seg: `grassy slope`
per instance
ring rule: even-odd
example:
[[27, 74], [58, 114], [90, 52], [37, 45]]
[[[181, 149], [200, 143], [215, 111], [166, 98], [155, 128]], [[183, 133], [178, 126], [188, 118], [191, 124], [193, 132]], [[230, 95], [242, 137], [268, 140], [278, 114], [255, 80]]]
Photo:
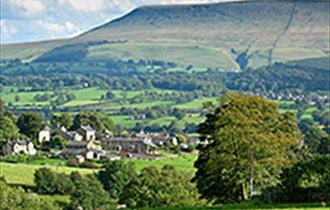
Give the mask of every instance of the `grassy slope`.
[[182, 104], [179, 104], [175, 106], [176, 108], [185, 109], [195, 109], [202, 108], [203, 103], [207, 102], [211, 102], [216, 103], [216, 102], [218, 99], [218, 97], [208, 97], [210, 98], [197, 99], [191, 102], [186, 103]]
[[[45, 93], [47, 93], [44, 91], [40, 91], [38, 92], [23, 92], [5, 93], [1, 92], [1, 98], [7, 102], [8, 103], [10, 102], [14, 104], [19, 106], [36, 105], [49, 105], [49, 101], [43, 102], [39, 102], [33, 99], [37, 94], [41, 95]], [[20, 100], [17, 102], [15, 102], [15, 97], [18, 95]], [[49, 93], [51, 94], [53, 92], [47, 92]]]
[[[8, 183], [13, 184], [33, 185], [33, 179], [34, 171], [39, 168], [44, 167], [49, 167], [57, 172], [66, 173], [70, 173], [74, 171], [78, 171], [83, 174], [92, 173], [98, 171], [95, 169], [87, 169], [75, 168], [63, 166], [51, 165], [27, 164], [20, 163], [16, 164], [10, 163], [0, 162], [0, 177], [4, 176]], [[194, 171], [193, 164], [197, 158], [197, 154], [189, 154], [178, 157], [168, 158], [153, 160], [147, 160], [143, 159], [135, 160], [126, 160], [131, 161], [135, 164], [137, 170], [139, 171], [146, 167], [150, 166], [154, 166], [160, 168], [166, 165], [172, 165], [178, 169], [189, 171]]]
[[[198, 99], [187, 103], [177, 104], [173, 101], [160, 101], [158, 100], [149, 102], [134, 104], [127, 104], [120, 102], [115, 102], [113, 101], [100, 103], [99, 99], [105, 94], [107, 90], [103, 90], [97, 87], [89, 88], [75, 90], [67, 90], [67, 91], [76, 95], [76, 99], [65, 104], [61, 107], [67, 107], [87, 105], [92, 106], [95, 108], [100, 108], [105, 112], [111, 114], [123, 107], [130, 108], [145, 109], [145, 108], [163, 105], [170, 105], [177, 108], [188, 110], [195, 109], [197, 110], [201, 108], [203, 103], [209, 101], [216, 103], [217, 101], [217, 97], [213, 97]], [[43, 102], [37, 102], [32, 98], [37, 94], [42, 94], [47, 92], [15, 92], [17, 87], [5, 86], [1, 90], [1, 96], [7, 103], [10, 102], [16, 106], [22, 108], [27, 108], [31, 107], [49, 105], [51, 101]], [[132, 119], [132, 116], [120, 116], [112, 115], [114, 122], [128, 128], [133, 126], [138, 122], [142, 122], [147, 125], [155, 124], [164, 125], [169, 125], [173, 120], [177, 120], [173, 117], [163, 117], [153, 120], [136, 120]], [[187, 123], [200, 123], [204, 118], [195, 114], [187, 113], [184, 119], [176, 121], [181, 129]], [[126, 91], [127, 97], [132, 98], [138, 95], [144, 94], [145, 91]], [[114, 92], [117, 101], [123, 99], [123, 95], [124, 91], [116, 90]], [[311, 113], [316, 109], [310, 108], [304, 113], [303, 118], [312, 118]], [[281, 104], [290, 104], [295, 103], [292, 101], [275, 101]], [[162, 92], [172, 92], [174, 91], [155, 89], [151, 91]], [[17, 94], [20, 98], [20, 102], [15, 102], [15, 97]], [[298, 110], [290, 110], [281, 110], [282, 112], [287, 111], [295, 112]], [[14, 92], [10, 92], [12, 88]], [[30, 87], [24, 87], [27, 89]]]
[[17, 164], [7, 163], [1, 162], [0, 165], [0, 176], [4, 176], [8, 183], [13, 184], [33, 185], [33, 179], [34, 171], [39, 168], [44, 167], [49, 167], [55, 171], [65, 173], [70, 173], [74, 171], [78, 171], [83, 174], [91, 173], [95, 172], [95, 170], [74, 168], [62, 166], [49, 166], [43, 165]]
[[205, 67], [221, 67], [225, 69], [229, 69], [238, 70], [239, 68], [235, 61], [228, 51], [224, 49], [199, 46], [195, 45], [187, 44], [143, 43], [124, 43], [120, 44], [107, 44], [98, 46], [90, 47], [89, 52], [88, 58], [93, 60], [98, 59], [117, 58], [125, 60], [132, 59], [137, 61], [141, 59], [148, 60], [161, 60], [175, 62], [181, 65], [188, 65], [190, 64], [196, 67], [202, 68]]
[[310, 67], [314, 67], [319, 68], [326, 69], [330, 70], [330, 65], [329, 58], [330, 54], [328, 52], [327, 56], [323, 57], [316, 58], [312, 58], [306, 59], [296, 60], [288, 62], [288, 64], [292, 64], [304, 66]]

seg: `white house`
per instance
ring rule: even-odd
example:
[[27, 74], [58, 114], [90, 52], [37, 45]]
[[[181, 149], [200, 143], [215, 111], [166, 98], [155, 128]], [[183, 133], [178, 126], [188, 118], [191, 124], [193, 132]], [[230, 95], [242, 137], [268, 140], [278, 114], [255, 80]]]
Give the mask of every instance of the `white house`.
[[34, 147], [33, 143], [29, 141], [26, 141], [17, 140], [13, 141], [8, 141], [2, 148], [2, 153], [5, 155], [14, 155], [19, 154], [34, 155], [38, 152], [37, 151]]

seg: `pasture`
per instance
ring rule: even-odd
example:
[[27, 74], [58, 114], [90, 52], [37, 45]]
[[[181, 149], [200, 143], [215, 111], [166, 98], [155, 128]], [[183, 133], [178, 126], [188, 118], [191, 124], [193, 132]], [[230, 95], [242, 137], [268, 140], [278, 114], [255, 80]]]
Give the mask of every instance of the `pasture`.
[[68, 173], [68, 174], [72, 172], [77, 171], [83, 174], [86, 174], [96, 172], [96, 170], [88, 169], [75, 168], [63, 166], [51, 165], [42, 165], [30, 164], [16, 163], [18, 164], [1, 162], [0, 165], [0, 177], [3, 176], [6, 180], [7, 182], [11, 184], [26, 185], [30, 186], [34, 185], [34, 171], [40, 168], [44, 167], [48, 167], [57, 172], [62, 173]]
[[[111, 90], [115, 95], [114, 99], [101, 101], [101, 97], [107, 93], [108, 89], [102, 89], [99, 87], [87, 87], [89, 88], [76, 89], [64, 88], [59, 92], [64, 92], [68, 94], [73, 94], [76, 98], [57, 107], [71, 113], [75, 112], [79, 109], [86, 111], [93, 111], [97, 110], [101, 112], [109, 114], [115, 123], [121, 125], [126, 128], [130, 128], [134, 127], [136, 123], [140, 122], [146, 125], [151, 125], [156, 124], [160, 126], [168, 126], [172, 121], [176, 120], [179, 127], [183, 129], [186, 123], [199, 123], [203, 121], [204, 117], [200, 115], [203, 103], [208, 102], [217, 103], [218, 97], [206, 97], [193, 100], [194, 101], [178, 103], [173, 100], [162, 100], [156, 98], [152, 100], [146, 100], [148, 93], [146, 92], [161, 93], [180, 93], [173, 90], [156, 89], [133, 91]], [[1, 86], [1, 98], [17, 110], [24, 109], [24, 110], [33, 109], [40, 109], [49, 107], [56, 98], [54, 95], [47, 101], [38, 102], [35, 98], [37, 94], [41, 95], [47, 93], [51, 95], [55, 92], [51, 91], [31, 91], [31, 87]], [[185, 118], [179, 120], [172, 116], [163, 116], [156, 119], [134, 119], [134, 117], [130, 115], [118, 115], [119, 110], [123, 108], [128, 108], [142, 110], [159, 106], [168, 106], [180, 109], [186, 112]], [[309, 107], [301, 118], [312, 118], [312, 113], [316, 109], [313, 107]], [[288, 106], [294, 105], [295, 101], [279, 100], [275, 101], [280, 105], [284, 105]], [[144, 102], [129, 103], [129, 99], [137, 98]], [[280, 111], [283, 112], [289, 111], [295, 113], [298, 111], [294, 109], [287, 108]], [[18, 95], [19, 100], [16, 99]]]
[[[33, 186], [34, 171], [40, 168], [44, 167], [48, 167], [53, 170], [57, 172], [64, 173], [69, 173], [77, 171], [83, 174], [95, 173], [99, 169], [89, 169], [69, 167], [61, 165], [55, 164], [40, 164], [32, 163], [34, 164], [18, 163], [14, 163], [0, 162], [0, 177], [3, 176], [9, 184], [13, 184]], [[171, 165], [178, 169], [186, 171], [194, 171], [193, 164], [197, 158], [197, 154], [188, 154], [178, 157], [174, 156], [172, 157], [154, 160], [141, 159], [133, 160], [124, 160], [134, 163], [137, 171], [141, 171], [144, 167], [154, 166], [160, 169], [165, 165]]]

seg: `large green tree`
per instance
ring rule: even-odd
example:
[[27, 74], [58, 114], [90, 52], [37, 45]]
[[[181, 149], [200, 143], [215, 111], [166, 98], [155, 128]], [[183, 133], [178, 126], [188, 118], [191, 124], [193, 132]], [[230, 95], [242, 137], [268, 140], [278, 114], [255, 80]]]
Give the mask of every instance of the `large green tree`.
[[168, 166], [164, 166], [164, 168], [160, 171], [154, 167], [145, 168], [138, 177], [134, 177], [130, 183], [125, 187], [123, 192], [120, 198], [119, 202], [126, 204], [130, 208], [162, 207], [174, 207], [195, 206], [201, 203], [195, 184], [191, 182], [192, 175], [188, 173], [182, 172], [176, 170], [172, 167]]
[[5, 142], [5, 141], [14, 139], [18, 134], [18, 129], [16, 125], [12, 120], [12, 119], [6, 116], [0, 116], [0, 145]]
[[273, 197], [275, 202], [299, 202], [324, 201], [330, 201], [330, 155], [313, 155], [315, 156], [306, 157], [297, 163], [292, 167], [285, 169], [281, 175], [281, 185], [271, 190], [273, 191], [274, 195]]
[[[80, 176], [79, 179], [74, 179], [75, 181], [75, 186], [74, 190], [71, 194], [71, 201], [70, 206], [73, 210], [74, 209], [95, 210], [117, 209], [116, 208], [115, 203], [110, 198], [109, 194], [103, 189], [102, 185], [94, 175], [87, 175], [83, 177]], [[73, 176], [77, 176], [77, 174], [75, 175], [71, 175]]]
[[122, 193], [125, 186], [136, 176], [136, 172], [134, 166], [123, 161], [112, 161], [110, 162], [105, 164], [103, 169], [99, 171], [98, 176], [98, 178], [103, 185], [105, 190], [107, 190], [112, 198], [117, 199], [121, 193]]
[[67, 129], [68, 129], [73, 125], [73, 121], [72, 116], [68, 113], [63, 113], [61, 114], [54, 114], [51, 119], [51, 124], [54, 126], [60, 127], [63, 126]]
[[43, 119], [39, 114], [32, 112], [24, 112], [26, 113], [22, 113], [17, 120], [17, 125], [20, 130], [21, 133], [26, 135], [27, 136], [32, 139], [36, 138], [39, 131], [43, 128], [44, 124]]
[[301, 135], [297, 126], [295, 118], [292, 113], [280, 113], [276, 103], [264, 99], [260, 97], [233, 93], [229, 93], [220, 98], [220, 105], [211, 113], [207, 115], [207, 119], [197, 128], [202, 140], [207, 140], [208, 144], [200, 149], [199, 156], [195, 164], [197, 171], [194, 179], [197, 183], [198, 188], [203, 197], [211, 201], [220, 202], [236, 202], [251, 197], [254, 192], [259, 192], [266, 187], [278, 184], [281, 171], [286, 167], [290, 166], [294, 161], [294, 155], [291, 149], [298, 145]]
[[74, 188], [74, 184], [70, 176], [62, 173], [57, 173], [52, 171], [48, 168], [40, 168], [35, 171], [34, 176], [34, 182], [38, 193], [45, 194], [67, 194], [71, 193]]
[[77, 114], [74, 118], [73, 125], [73, 129], [77, 129], [82, 125], [89, 125], [93, 127], [96, 130], [100, 132], [106, 132], [104, 131], [114, 132], [115, 128], [115, 124], [113, 122], [110, 117], [101, 114], [96, 112], [84, 112]]
[[63, 209], [58, 206], [54, 205], [53, 203], [48, 200], [42, 198], [31, 193], [26, 193], [22, 188], [18, 187], [12, 187], [7, 184], [5, 180], [1, 179], [0, 180], [0, 205], [0, 210], [34, 210], [38, 209], [49, 210], [58, 210]]

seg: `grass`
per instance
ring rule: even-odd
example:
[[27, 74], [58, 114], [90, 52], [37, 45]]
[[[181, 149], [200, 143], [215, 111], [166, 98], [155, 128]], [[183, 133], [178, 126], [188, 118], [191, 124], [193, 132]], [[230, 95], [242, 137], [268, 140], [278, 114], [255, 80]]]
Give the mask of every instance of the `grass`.
[[175, 167], [177, 169], [185, 171], [190, 171], [192, 172], [196, 169], [192, 166], [197, 159], [197, 155], [195, 154], [185, 154], [179, 157], [167, 158], [166, 158], [154, 160], [141, 159], [133, 160], [127, 160], [134, 163], [136, 167], [137, 171], [141, 171], [144, 167], [154, 166], [159, 169], [166, 165], [171, 165]]
[[181, 104], [176, 105], [175, 107], [182, 109], [197, 109], [202, 108], [202, 106], [204, 102], [208, 102], [209, 101], [214, 103], [217, 102], [218, 98], [219, 97], [208, 97], [210, 98], [197, 99], [193, 101], [187, 103]]
[[198, 114], [186, 114], [186, 115], [182, 120], [178, 121], [178, 125], [180, 128], [184, 128], [185, 124], [188, 123], [193, 123], [198, 124], [202, 122], [205, 118], [203, 117]]
[[[47, 167], [57, 172], [62, 173], [66, 173], [68, 174], [72, 172], [77, 171], [82, 174], [86, 174], [93, 173], [99, 171], [96, 169], [87, 169], [68, 167], [64, 166], [46, 165], [37, 165], [37, 163], [30, 164], [20, 163], [12, 163], [0, 162], [0, 177], [3, 176], [9, 184], [13, 184], [33, 186], [34, 182], [34, 172], [38, 169], [43, 167]], [[188, 171], [194, 171], [193, 164], [197, 158], [197, 154], [187, 154], [179, 157], [167, 158], [152, 160], [141, 159], [133, 160], [126, 160], [134, 163], [138, 171], [141, 171], [144, 167], [154, 166], [160, 169], [165, 165], [171, 165], [178, 169]]]
[[33, 194], [42, 200], [46, 201], [47, 203], [60, 204], [69, 204], [70, 202], [70, 196], [68, 195], [47, 195], [37, 194]]
[[[49, 101], [43, 102], [39, 102], [34, 99], [34, 98], [37, 94], [41, 95], [42, 94], [48, 93], [52, 94], [52, 92], [43, 91], [40, 91], [36, 92], [14, 92], [10, 93], [6, 92], [3, 94], [1, 91], [1, 95], [2, 99], [8, 103], [10, 102], [14, 104], [19, 106], [36, 105], [49, 105]], [[15, 97], [18, 96], [19, 96], [19, 101], [17, 102], [15, 101]]]
[[154, 124], [158, 124], [160, 126], [167, 126], [174, 120], [176, 119], [173, 117], [163, 117], [153, 120], [149, 121], [148, 124], [149, 125]]
[[137, 122], [141, 122], [142, 121], [132, 119], [132, 116], [111, 116], [111, 118], [114, 122], [115, 124], [122, 125], [120, 126], [131, 128], [129, 127], [134, 127]]
[[29, 164], [17, 163], [17, 164], [1, 162], [0, 165], [0, 176], [4, 176], [7, 182], [11, 184], [27, 185], [32, 186], [33, 186], [34, 172], [36, 170], [43, 167], [48, 167], [57, 172], [64, 173], [70, 173], [76, 171], [78, 171], [83, 174], [86, 174], [95, 172], [97, 170], [75, 168], [63, 166], [53, 166], [41, 165]]
[[107, 44], [90, 47], [89, 52], [88, 59], [94, 60], [95, 59], [99, 59], [116, 58], [124, 60], [132, 59], [137, 61], [141, 59], [148, 60], [161, 60], [175, 62], [180, 65], [186, 66], [191, 65], [198, 68], [213, 67], [220, 67], [226, 69], [232, 69], [237, 70], [239, 67], [230, 54], [224, 49], [193, 45], [189, 44], [167, 43], [140, 43], [128, 42], [130, 43]]
[[[142, 103], [132, 104], [127, 104], [121, 105], [119, 104], [110, 106], [109, 108], [114, 109], [119, 109], [123, 107], [127, 108], [131, 108], [144, 109], [153, 107], [157, 106], [168, 105], [173, 104], [173, 101], [153, 101], [151, 102]], [[105, 108], [107, 108], [106, 106]]]
[[322, 50], [318, 49], [313, 49], [295, 48], [283, 48], [279, 49], [275, 49], [273, 53], [273, 57], [274, 61], [284, 62], [290, 60], [301, 60], [305, 59], [318, 58], [326, 56], [326, 55]]

